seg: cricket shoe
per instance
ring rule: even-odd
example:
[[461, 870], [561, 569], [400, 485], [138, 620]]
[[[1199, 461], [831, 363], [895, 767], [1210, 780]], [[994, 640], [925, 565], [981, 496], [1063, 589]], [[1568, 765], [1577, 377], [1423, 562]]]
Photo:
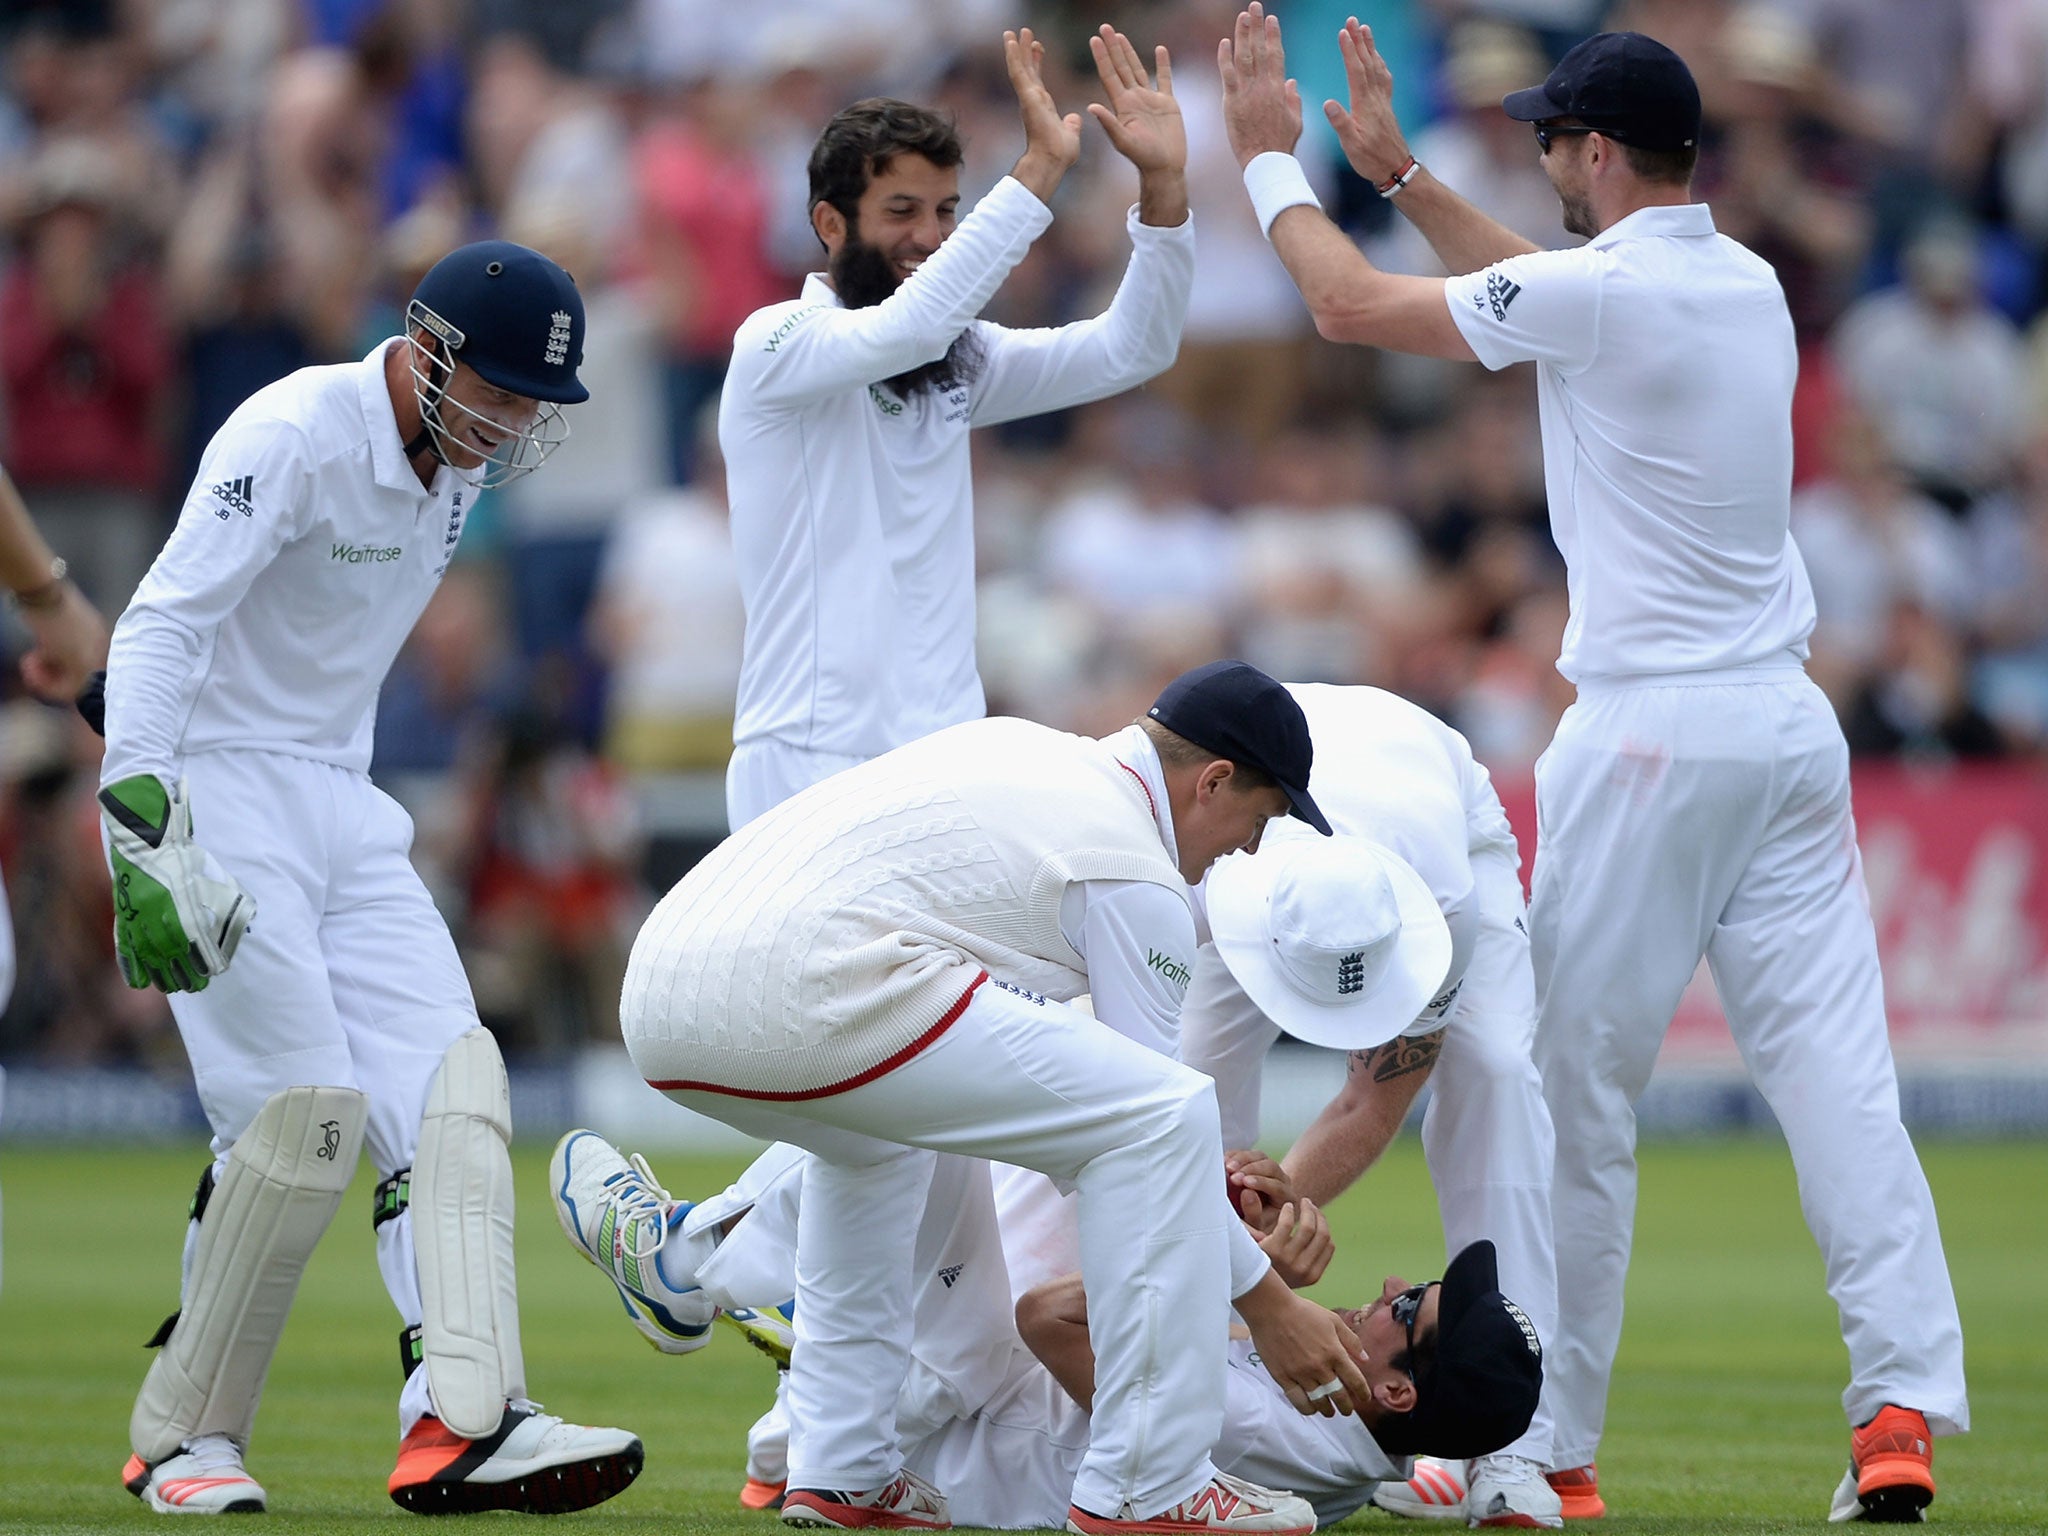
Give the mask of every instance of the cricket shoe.
[[787, 1370], [790, 1365], [795, 1337], [793, 1325], [794, 1301], [773, 1308], [727, 1308], [719, 1311], [717, 1320], [727, 1324], [750, 1344], [769, 1358], [779, 1370]]
[[1598, 1489], [1596, 1464], [1590, 1462], [1580, 1467], [1552, 1471], [1546, 1474], [1546, 1480], [1560, 1498], [1562, 1516], [1566, 1521], [1601, 1518], [1607, 1511]]
[[1561, 1528], [1563, 1524], [1562, 1499], [1546, 1480], [1542, 1468], [1532, 1460], [1517, 1455], [1493, 1454], [1471, 1462], [1464, 1511], [1469, 1526], [1476, 1528]]
[[575, 1130], [561, 1138], [550, 1162], [550, 1183], [556, 1215], [565, 1234], [614, 1283], [629, 1319], [657, 1350], [670, 1354], [688, 1354], [705, 1346], [719, 1309], [703, 1295], [692, 1276], [668, 1276], [661, 1263], [664, 1245], [693, 1206], [675, 1199], [655, 1180], [644, 1158], [637, 1154], [629, 1159], [593, 1131]]
[[794, 1527], [912, 1529], [950, 1529], [952, 1521], [944, 1494], [916, 1474], [904, 1469], [889, 1483], [878, 1489], [860, 1492], [801, 1489], [786, 1491], [781, 1507], [781, 1522]]
[[750, 1510], [780, 1510], [783, 1506], [787, 1490], [787, 1481], [768, 1482], [749, 1476], [745, 1481], [739, 1496], [740, 1506]]
[[141, 1457], [133, 1454], [121, 1473], [124, 1486], [155, 1512], [176, 1514], [261, 1513], [268, 1507], [265, 1490], [244, 1471], [240, 1449], [226, 1435], [214, 1434], [187, 1443], [177, 1453], [154, 1464], [145, 1463]]
[[1887, 1404], [1868, 1424], [1853, 1429], [1850, 1465], [1834, 1496], [1828, 1517], [1831, 1522], [1863, 1521], [1889, 1523], [1923, 1521], [1925, 1509], [1936, 1493], [1931, 1468], [1931, 1436], [1924, 1416], [1916, 1411]]
[[1414, 1459], [1412, 1476], [1405, 1481], [1382, 1481], [1372, 1495], [1371, 1504], [1383, 1510], [1402, 1517], [1433, 1520], [1463, 1518], [1465, 1514], [1466, 1470], [1464, 1461], [1419, 1456]]
[[1137, 1519], [1127, 1503], [1116, 1517], [1100, 1516], [1072, 1504], [1065, 1529], [1079, 1536], [1189, 1536], [1193, 1533], [1258, 1533], [1262, 1536], [1310, 1536], [1317, 1524], [1312, 1505], [1290, 1492], [1271, 1490], [1219, 1471], [1211, 1481], [1187, 1500], [1151, 1518]]
[[494, 1511], [554, 1514], [581, 1510], [609, 1499], [632, 1483], [645, 1464], [641, 1440], [624, 1430], [571, 1424], [528, 1403], [508, 1405], [496, 1431], [484, 1439], [463, 1438], [432, 1415], [423, 1416], [401, 1442], [397, 1463], [387, 1485], [392, 1500], [418, 1514], [455, 1514]]

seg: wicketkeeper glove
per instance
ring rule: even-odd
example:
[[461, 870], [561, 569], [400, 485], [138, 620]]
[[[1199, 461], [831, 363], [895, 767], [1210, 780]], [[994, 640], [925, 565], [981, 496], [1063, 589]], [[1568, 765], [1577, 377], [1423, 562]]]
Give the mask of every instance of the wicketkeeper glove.
[[153, 985], [165, 992], [200, 991], [228, 966], [255, 913], [255, 900], [192, 841], [192, 816], [186, 786], [182, 779], [173, 792], [153, 775], [137, 775], [104, 787], [98, 797], [110, 838], [109, 854], [115, 909], [115, 943], [126, 981], [137, 990]]

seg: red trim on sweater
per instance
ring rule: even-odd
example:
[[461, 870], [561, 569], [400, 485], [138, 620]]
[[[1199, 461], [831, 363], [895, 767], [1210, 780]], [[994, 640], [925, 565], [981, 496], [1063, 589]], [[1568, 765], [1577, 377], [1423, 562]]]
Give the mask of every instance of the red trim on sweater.
[[980, 972], [956, 1002], [929, 1030], [882, 1062], [844, 1081], [814, 1089], [792, 1092], [780, 1092], [739, 1089], [715, 1083], [690, 1080], [648, 1080], [650, 1086], [661, 1091], [699, 1091], [752, 1100], [795, 1102], [829, 1096], [851, 1090], [884, 1075], [900, 1066], [935, 1042], [964, 1012], [975, 992], [989, 977], [985, 970]]

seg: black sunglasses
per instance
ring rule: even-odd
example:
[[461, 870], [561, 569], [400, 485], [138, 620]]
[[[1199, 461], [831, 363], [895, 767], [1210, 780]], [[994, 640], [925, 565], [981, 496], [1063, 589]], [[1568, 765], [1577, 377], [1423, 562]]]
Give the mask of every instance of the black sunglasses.
[[1403, 1326], [1406, 1338], [1406, 1359], [1410, 1362], [1404, 1369], [1412, 1384], [1419, 1386], [1413, 1370], [1415, 1343], [1415, 1326], [1421, 1305], [1432, 1282], [1424, 1282], [1410, 1287], [1399, 1294], [1388, 1303], [1388, 1309], [1394, 1320]]
[[1547, 155], [1555, 138], [1572, 135], [1585, 135], [1602, 131], [1588, 126], [1553, 126], [1536, 123], [1533, 127], [1540, 154]]

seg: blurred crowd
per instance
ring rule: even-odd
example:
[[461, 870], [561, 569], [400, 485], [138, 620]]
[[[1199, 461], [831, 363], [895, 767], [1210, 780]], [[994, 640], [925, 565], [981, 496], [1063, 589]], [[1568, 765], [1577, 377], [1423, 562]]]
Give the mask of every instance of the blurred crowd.
[[[853, 98], [886, 93], [947, 107], [966, 134], [968, 202], [1004, 173], [1022, 145], [998, 36], [1023, 21], [1050, 40], [1058, 100], [1077, 110], [1095, 88], [1084, 39], [1100, 20], [1171, 48], [1190, 141], [1198, 272], [1179, 366], [1140, 394], [979, 436], [982, 665], [992, 708], [1091, 732], [1118, 727], [1184, 665], [1236, 653], [1283, 677], [1380, 684], [1420, 701], [1463, 730], [1498, 776], [1525, 774], [1571, 695], [1553, 666], [1566, 616], [1562, 567], [1548, 534], [1532, 379], [1325, 345], [1256, 227], [1223, 135], [1213, 60], [1236, 0], [169, 0], [0, 0], [0, 458], [90, 597], [117, 615], [168, 530], [204, 442], [249, 392], [303, 364], [359, 358], [392, 332], [417, 276], [454, 244], [495, 233], [539, 247], [571, 269], [588, 299], [587, 405], [547, 470], [487, 499], [381, 699], [376, 774], [416, 815], [419, 860], [456, 929], [486, 1018], [511, 1048], [555, 1052], [609, 1033], [624, 949], [650, 894], [714, 837], [741, 635], [712, 417], [734, 325], [819, 264], [805, 209], [804, 159], [820, 125]], [[1430, 250], [1345, 168], [1315, 104], [1344, 90], [1334, 34], [1353, 11], [1374, 27], [1417, 155], [1442, 179], [1539, 244], [1569, 244], [1531, 136], [1497, 107], [1589, 31], [1631, 27], [1676, 47], [1699, 76], [1707, 120], [1697, 186], [1724, 230], [1774, 263], [1803, 346], [1794, 522], [1820, 606], [1811, 667], [1839, 708], [1855, 752], [1949, 759], [2048, 753], [2048, 0], [1280, 0], [1325, 204], [1381, 265], [1432, 272]], [[92, 797], [96, 743], [63, 714], [18, 698], [0, 708], [0, 860], [22, 929], [22, 978], [0, 1028], [0, 1060], [147, 1061], [177, 1050], [160, 997], [128, 992], [113, 967]], [[1008, 324], [1058, 323], [1100, 309], [1121, 272], [1134, 176], [1092, 127], [1051, 226], [989, 312]]]

